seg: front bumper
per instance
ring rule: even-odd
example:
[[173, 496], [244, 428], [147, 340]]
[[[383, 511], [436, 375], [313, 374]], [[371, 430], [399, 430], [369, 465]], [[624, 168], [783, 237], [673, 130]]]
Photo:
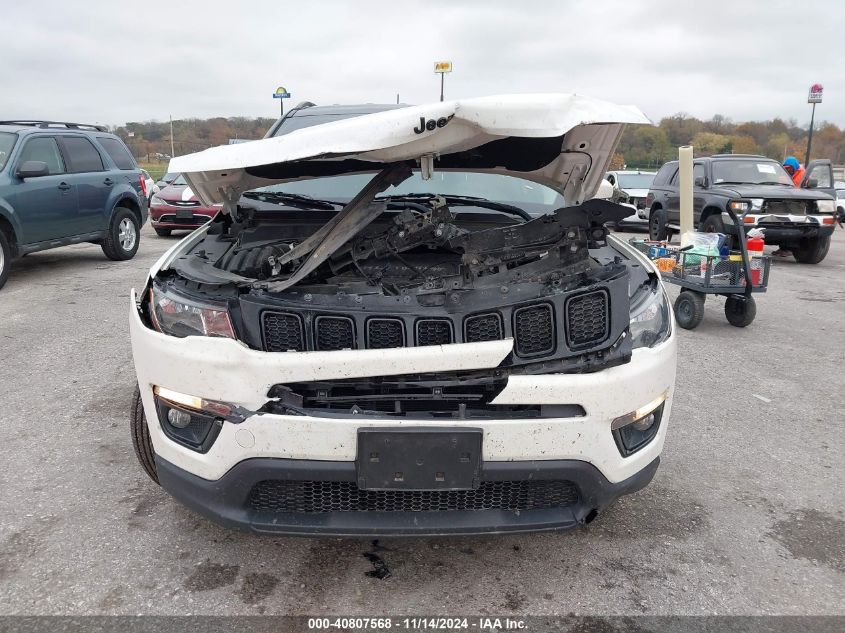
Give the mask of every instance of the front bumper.
[[[439, 513], [336, 513], [262, 517], [243, 504], [258, 477], [286, 480], [306, 474], [308, 480], [354, 481], [358, 429], [386, 427], [455, 427], [456, 419], [410, 419], [371, 415], [322, 416], [257, 413], [270, 399], [267, 391], [276, 384], [361, 377], [496, 368], [512, 349], [512, 339], [475, 343], [390, 349], [271, 353], [253, 350], [232, 339], [200, 337], [174, 338], [149, 329], [140, 318], [132, 291], [130, 332], [137, 375], [162, 485], [184, 503], [228, 525], [288, 533], [367, 534], [461, 533], [563, 529], [576, 525], [620, 495], [639, 489], [651, 479], [666, 436], [674, 389], [677, 349], [675, 335], [659, 346], [634, 350], [631, 362], [588, 374], [512, 375], [491, 404], [569, 404], [581, 406], [586, 414], [569, 417], [466, 419], [466, 425], [482, 429], [483, 481], [565, 478], [578, 488], [578, 502], [559, 508], [514, 512], [495, 510]], [[242, 423], [225, 422], [208, 451], [202, 454], [172, 441], [164, 432], [156, 414], [153, 386], [236, 405], [250, 413]], [[656, 437], [629, 457], [622, 456], [611, 431], [611, 422], [666, 394], [666, 399]]]
[[577, 460], [515, 462], [484, 462], [481, 487], [487, 482], [537, 481], [567, 481], [575, 483], [578, 489], [577, 501], [564, 507], [522, 510], [382, 511], [357, 511], [313, 513], [279, 512], [257, 509], [251, 501], [251, 492], [260, 482], [317, 480], [324, 482], [355, 482], [355, 463], [260, 458], [243, 461], [217, 481], [204, 480], [157, 456], [156, 463], [160, 484], [175, 498], [201, 514], [225, 526], [265, 534], [288, 535], [374, 536], [454, 535], [566, 530], [593, 520], [601, 510], [618, 497], [641, 489], [651, 481], [659, 464], [658, 457], [629, 478], [612, 484], [593, 465]]
[[177, 208], [171, 207], [163, 207], [159, 205], [155, 205], [150, 208], [150, 221], [152, 226], [156, 228], [183, 229], [196, 229], [210, 221], [217, 214], [219, 210], [215, 208], [194, 207], [190, 208], [191, 212], [191, 217], [176, 217]]
[[745, 232], [753, 228], [760, 228], [765, 230], [765, 242], [772, 245], [789, 246], [799, 247], [804, 240], [822, 238], [832, 235], [836, 224], [823, 224], [824, 221], [833, 216], [785, 216], [780, 219], [772, 220], [770, 216], [748, 214], [745, 220], [752, 219], [753, 223], [744, 223]]

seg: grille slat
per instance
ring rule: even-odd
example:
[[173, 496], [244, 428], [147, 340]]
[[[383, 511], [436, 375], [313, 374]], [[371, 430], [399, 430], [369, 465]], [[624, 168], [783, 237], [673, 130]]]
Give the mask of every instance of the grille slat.
[[497, 340], [502, 339], [502, 321], [498, 314], [492, 313], [468, 317], [465, 321], [465, 340], [468, 342], [477, 342]]
[[345, 349], [353, 349], [355, 346], [354, 325], [352, 319], [345, 317], [333, 317], [321, 316], [316, 319], [315, 323], [316, 333], [315, 340], [317, 349], [323, 351], [335, 351]]
[[395, 348], [405, 346], [405, 341], [404, 324], [400, 319], [388, 318], [374, 318], [367, 321], [367, 347], [373, 349]]
[[450, 321], [441, 319], [428, 319], [418, 321], [416, 325], [417, 339], [417, 345], [421, 346], [449, 344], [452, 343], [452, 327]]
[[609, 333], [609, 321], [608, 298], [606, 291], [599, 290], [576, 296], [569, 299], [566, 306], [566, 331], [567, 345], [572, 348], [577, 348], [597, 344], [606, 339]]
[[484, 510], [508, 510], [512, 511], [564, 507], [577, 503], [579, 498], [577, 487], [570, 481], [560, 480], [540, 481], [536, 480], [496, 481], [483, 482], [477, 490], [440, 490], [432, 491], [398, 490], [375, 491], [359, 489], [355, 482], [343, 481], [298, 481], [266, 480], [254, 485], [249, 497], [249, 506], [256, 511], [303, 513], [356, 512], [370, 511], [383, 512], [410, 512]]
[[304, 351], [303, 329], [301, 319], [297, 316], [292, 314], [273, 312], [264, 312], [262, 318], [262, 328], [265, 350], [272, 352], [280, 352], [292, 350], [299, 351]]
[[517, 309], [514, 313], [514, 330], [516, 353], [521, 356], [532, 356], [552, 352], [555, 347], [554, 313], [551, 304], [538, 304]]

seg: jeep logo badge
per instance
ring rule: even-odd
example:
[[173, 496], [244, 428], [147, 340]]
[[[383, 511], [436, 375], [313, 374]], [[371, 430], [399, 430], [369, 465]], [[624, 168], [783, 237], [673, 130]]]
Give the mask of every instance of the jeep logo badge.
[[413, 128], [414, 134], [420, 134], [427, 130], [432, 131], [436, 128], [442, 128], [449, 122], [454, 115], [450, 115], [449, 117], [442, 117], [436, 120], [430, 119], [426, 121], [425, 117], [420, 117], [419, 125]]

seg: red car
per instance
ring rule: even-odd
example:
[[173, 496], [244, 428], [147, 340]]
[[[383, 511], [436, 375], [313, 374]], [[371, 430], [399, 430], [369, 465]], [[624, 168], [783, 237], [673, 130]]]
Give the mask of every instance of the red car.
[[167, 236], [175, 229], [193, 230], [203, 225], [218, 213], [220, 206], [203, 206], [188, 186], [183, 176], [179, 176], [151, 198], [149, 212], [152, 227], [159, 236]]

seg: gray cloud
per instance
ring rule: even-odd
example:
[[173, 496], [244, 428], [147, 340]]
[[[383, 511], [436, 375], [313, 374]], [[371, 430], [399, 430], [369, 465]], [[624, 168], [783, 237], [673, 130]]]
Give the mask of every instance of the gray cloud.
[[403, 102], [420, 103], [439, 98], [439, 83], [432, 62], [450, 58], [456, 70], [446, 78], [446, 98], [513, 92], [576, 92], [640, 106], [653, 120], [680, 111], [707, 118], [718, 112], [737, 120], [779, 117], [808, 121], [807, 89], [814, 81], [825, 84], [825, 102], [817, 111], [817, 119], [845, 125], [845, 68], [836, 0], [795, 3], [779, 0], [704, 3], [670, 0], [608, 2], [511, 0], [506, 2], [409, 1], [222, 2], [215, 0], [145, 5], [115, 0], [41, 1], [37, 13], [23, 3], [5, 7], [0, 25], [0, 116], [51, 118], [115, 124], [138, 120], [218, 116], [275, 116], [279, 102], [270, 98], [276, 86], [283, 83], [293, 94], [286, 106], [305, 99], [320, 103], [392, 102], [398, 92]]

